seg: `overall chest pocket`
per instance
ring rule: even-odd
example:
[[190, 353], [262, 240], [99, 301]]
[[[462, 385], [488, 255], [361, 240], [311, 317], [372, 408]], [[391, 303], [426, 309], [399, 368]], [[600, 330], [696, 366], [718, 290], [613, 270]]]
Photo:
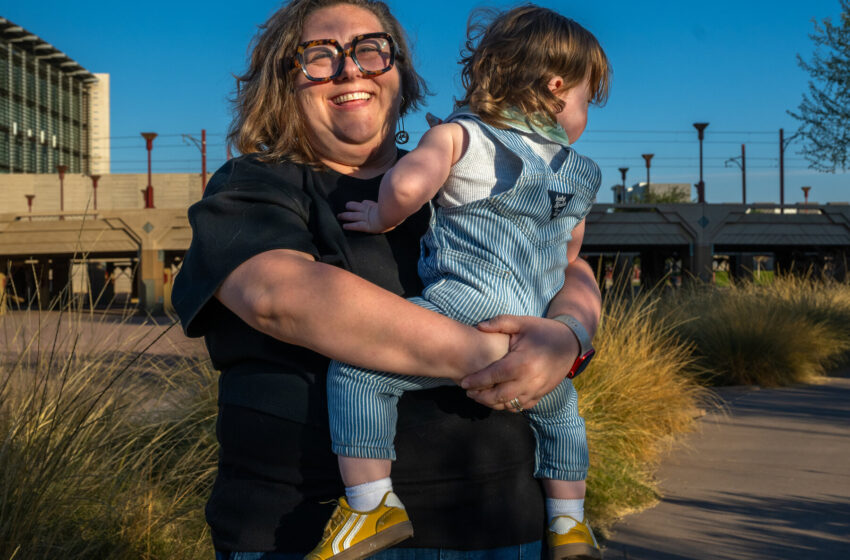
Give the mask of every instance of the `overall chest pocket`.
[[526, 239], [533, 246], [541, 249], [565, 243], [571, 238], [571, 232], [587, 212], [592, 201], [586, 189], [566, 187], [553, 180], [552, 176], [526, 176], [512, 190], [493, 197], [489, 201], [492, 211], [500, 215]]

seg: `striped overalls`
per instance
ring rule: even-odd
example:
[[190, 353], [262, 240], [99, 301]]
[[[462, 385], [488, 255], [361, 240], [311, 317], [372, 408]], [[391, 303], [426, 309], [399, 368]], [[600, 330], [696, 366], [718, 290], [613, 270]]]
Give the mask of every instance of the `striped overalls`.
[[[563, 285], [568, 243], [573, 229], [588, 213], [602, 180], [597, 164], [568, 148], [563, 164], [555, 171], [514, 132], [493, 127], [479, 121], [479, 126], [494, 140], [522, 161], [522, 171], [515, 185], [504, 192], [458, 206], [434, 208], [427, 234], [422, 238], [419, 272], [425, 286], [422, 297], [410, 299], [415, 303], [471, 325], [501, 314], [544, 316], [549, 302]], [[393, 444], [397, 414], [396, 403], [402, 392], [452, 384], [444, 379], [409, 376], [365, 370], [334, 361], [328, 371], [328, 398], [333, 452], [343, 456], [395, 459]], [[525, 412], [537, 440], [535, 477], [579, 481], [587, 477], [588, 455], [583, 419], [579, 416], [576, 391], [567, 378], [558, 387]], [[459, 118], [476, 118], [468, 114]]]

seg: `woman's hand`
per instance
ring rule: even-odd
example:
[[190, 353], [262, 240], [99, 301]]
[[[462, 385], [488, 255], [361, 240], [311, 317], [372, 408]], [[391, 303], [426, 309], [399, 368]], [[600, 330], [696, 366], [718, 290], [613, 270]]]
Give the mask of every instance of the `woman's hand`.
[[461, 383], [470, 398], [493, 409], [517, 411], [510, 403], [515, 397], [523, 409], [530, 409], [544, 396], [561, 383], [577, 357], [580, 350], [577, 338], [567, 326], [560, 322], [544, 318], [525, 316], [501, 315], [477, 325], [481, 331], [493, 333], [499, 332], [510, 335], [509, 351], [507, 355], [478, 372], [465, 377]]

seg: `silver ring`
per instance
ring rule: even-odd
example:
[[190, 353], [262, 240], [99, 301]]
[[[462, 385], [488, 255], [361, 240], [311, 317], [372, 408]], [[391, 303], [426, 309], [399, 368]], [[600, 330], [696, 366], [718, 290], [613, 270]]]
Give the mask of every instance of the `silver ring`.
[[519, 400], [516, 396], [514, 399], [510, 400], [508, 404], [513, 407], [516, 411], [521, 412], [523, 412], [524, 409], [523, 409]]

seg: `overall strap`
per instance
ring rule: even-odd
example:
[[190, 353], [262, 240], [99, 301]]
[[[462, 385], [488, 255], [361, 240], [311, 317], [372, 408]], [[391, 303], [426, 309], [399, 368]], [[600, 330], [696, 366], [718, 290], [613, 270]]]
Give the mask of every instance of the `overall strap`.
[[548, 164], [523, 140], [519, 134], [509, 129], [501, 129], [490, 125], [481, 120], [477, 115], [468, 111], [460, 110], [452, 113], [444, 122], [449, 122], [464, 119], [475, 120], [486, 134], [513, 153], [521, 160], [523, 167], [523, 174], [551, 174], [552, 170]]

